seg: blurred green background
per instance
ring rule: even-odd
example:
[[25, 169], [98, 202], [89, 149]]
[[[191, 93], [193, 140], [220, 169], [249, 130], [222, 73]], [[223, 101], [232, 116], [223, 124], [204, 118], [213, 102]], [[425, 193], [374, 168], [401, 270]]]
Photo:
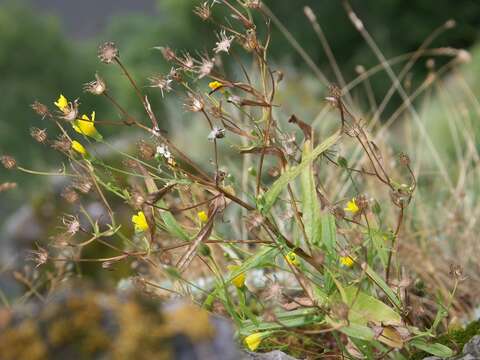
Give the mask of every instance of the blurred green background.
[[[98, 43], [108, 40], [115, 41], [119, 47], [122, 60], [131, 69], [134, 76], [145, 87], [148, 75], [168, 72], [169, 68], [158, 51], [152, 47], [166, 45], [195, 52], [204, 50], [204, 44], [215, 44], [215, 35], [210, 26], [204, 23], [193, 14], [191, 6], [202, 2], [191, 0], [130, 0], [72, 1], [52, 0], [4, 1], [0, 5], [0, 154], [11, 154], [25, 167], [41, 170], [55, 170], [60, 164], [60, 157], [53, 150], [39, 147], [29, 136], [29, 127], [51, 128], [51, 124], [41, 120], [28, 106], [36, 99], [50, 106], [60, 92], [72, 99], [80, 96], [83, 109], [93, 109], [104, 119], [117, 119], [118, 115], [104, 100], [82, 94], [80, 85], [91, 80], [97, 71], [108, 80], [108, 85], [115, 97], [134, 114], [142, 111], [141, 107], [124, 78], [116, 75], [118, 69], [101, 64], [96, 57]], [[438, 37], [431, 47], [471, 48], [480, 39], [480, 4], [478, 0], [451, 1], [447, 0], [352, 0], [351, 3], [387, 58], [413, 51], [437, 28], [450, 19], [455, 19], [457, 26]], [[331, 81], [334, 77], [323, 50], [302, 10], [307, 4], [314, 10], [347, 81], [356, 76], [355, 67], [360, 64], [368, 68], [378, 63], [369, 48], [352, 26], [340, 2], [332, 0], [269, 0], [265, 2]], [[0, 194], [0, 225], [25, 204], [43, 201], [44, 191], [51, 191], [52, 184], [45, 178], [10, 172], [2, 168], [0, 172], [0, 182], [13, 181], [18, 183], [18, 189]], [[287, 65], [301, 80], [310, 74], [310, 70], [274, 26], [271, 53], [274, 63]], [[159, 92], [145, 88], [161, 120], [167, 116], [167, 100], [163, 100]], [[380, 101], [391, 84], [386, 75], [371, 78], [375, 96]], [[423, 64], [414, 68], [412, 74], [413, 81], [420, 82], [426, 74], [426, 68]], [[4, 229], [0, 234], [0, 243], [6, 242]], [[390, 112], [400, 100], [393, 97]], [[168, 130], [168, 123], [164, 120], [161, 125]]]

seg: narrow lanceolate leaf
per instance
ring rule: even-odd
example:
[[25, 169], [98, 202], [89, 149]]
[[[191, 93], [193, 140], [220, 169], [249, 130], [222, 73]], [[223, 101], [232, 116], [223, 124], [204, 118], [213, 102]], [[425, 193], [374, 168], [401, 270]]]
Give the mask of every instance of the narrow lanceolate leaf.
[[400, 300], [396, 294], [380, 276], [380, 275], [375, 272], [368, 264], [364, 263], [362, 267], [367, 275], [377, 286], [381, 288], [386, 295], [390, 302], [394, 305], [399, 309], [403, 308]]
[[327, 251], [329, 255], [336, 255], [336, 230], [335, 217], [331, 214], [327, 213], [327, 214], [322, 215], [320, 220], [321, 224], [321, 241]]
[[213, 228], [215, 217], [218, 211], [218, 208], [215, 208], [210, 215], [208, 222], [205, 225], [200, 231], [196, 237], [189, 246], [186, 252], [182, 256], [177, 263], [176, 266], [179, 272], [181, 273], [186, 270], [186, 269], [192, 261], [196, 255], [200, 246], [203, 242], [209, 238]]
[[[315, 182], [313, 170], [313, 161], [307, 167], [301, 174], [302, 205], [303, 221], [305, 227], [305, 231], [308, 238], [306, 241], [309, 241], [311, 244], [318, 245], [321, 239], [320, 207], [319, 201], [317, 199]], [[312, 151], [312, 145], [311, 140], [305, 140], [302, 158], [306, 158]]]
[[415, 339], [410, 342], [411, 345], [419, 349], [441, 358], [447, 358], [452, 357], [454, 353], [451, 349], [446, 346], [439, 343], [435, 343], [431, 344], [427, 343], [422, 339]]
[[336, 133], [331, 136], [312, 150], [308, 155], [304, 157], [299, 165], [290, 168], [286, 171], [277, 179], [269, 190], [265, 194], [262, 209], [260, 209], [263, 214], [268, 213], [270, 209], [286, 186], [297, 177], [320, 155], [337, 142], [340, 137], [340, 133]]

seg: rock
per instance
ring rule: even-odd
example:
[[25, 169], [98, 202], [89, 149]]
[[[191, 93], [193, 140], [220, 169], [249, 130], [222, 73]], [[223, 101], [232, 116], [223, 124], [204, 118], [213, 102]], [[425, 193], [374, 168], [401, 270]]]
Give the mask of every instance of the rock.
[[[462, 354], [452, 358], [448, 358], [451, 360], [479, 360], [480, 358], [480, 335], [478, 335], [473, 337], [470, 341], [465, 344], [463, 348]], [[431, 357], [424, 358], [423, 360], [440, 360], [441, 358], [433, 356], [429, 356]]]
[[0, 356], [2, 360], [26, 359], [33, 360], [53, 359], [57, 360], [70, 358], [74, 359], [125, 360], [129, 359], [184, 360], [234, 360], [241, 359], [242, 355], [235, 342], [232, 327], [227, 320], [214, 316], [192, 304], [179, 300], [167, 305], [160, 306], [158, 301], [133, 293], [114, 294], [87, 289], [74, 288], [59, 293], [44, 304], [35, 303], [13, 310], [0, 308]]
[[260, 353], [246, 352], [244, 353], [244, 357], [241, 358], [241, 360], [297, 360], [281, 351], [277, 350], [266, 353]]

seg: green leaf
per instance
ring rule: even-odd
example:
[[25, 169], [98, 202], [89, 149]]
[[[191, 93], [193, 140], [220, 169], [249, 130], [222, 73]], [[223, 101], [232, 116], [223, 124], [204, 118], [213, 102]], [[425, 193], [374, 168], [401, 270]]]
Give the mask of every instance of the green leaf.
[[264, 194], [265, 201], [260, 211], [264, 214], [268, 213], [280, 194], [286, 186], [298, 176], [321, 154], [337, 142], [340, 137], [340, 133], [335, 133], [319, 145], [310, 153], [305, 157], [304, 157], [299, 165], [292, 167], [287, 170], [277, 179], [269, 190]]
[[430, 344], [421, 339], [415, 339], [410, 342], [411, 345], [419, 349], [431, 354], [442, 358], [446, 358], [450, 357], [454, 355], [454, 353], [451, 349], [446, 346], [439, 343], [436, 343]]
[[[176, 220], [175, 218], [170, 212], [166, 211], [160, 211], [160, 215], [163, 221], [166, 231], [171, 235], [178, 238], [186, 241], [190, 241], [191, 240], [190, 236], [186, 233]], [[164, 202], [160, 200], [159, 204], [164, 207], [166, 206]]]
[[352, 286], [344, 289], [345, 295], [347, 299], [346, 304], [350, 307], [349, 316], [349, 321], [353, 323], [362, 324], [366, 325], [370, 321], [378, 323], [401, 324], [401, 316], [393, 309], [379, 300], [359, 290], [355, 287]]
[[[307, 237], [306, 241], [310, 241], [311, 244], [318, 245], [321, 240], [320, 206], [317, 196], [312, 163], [310, 163], [305, 171], [302, 172], [301, 177], [302, 201], [302, 205], [303, 221]], [[312, 145], [311, 140], [306, 140], [304, 146], [302, 158], [304, 159], [308, 157], [312, 150]]]
[[396, 307], [400, 309], [402, 308], [402, 304], [400, 300], [390, 287], [387, 284], [368, 264], [362, 264], [362, 267], [364, 267], [365, 272], [370, 278], [378, 286], [382, 289], [389, 299]]
[[336, 258], [336, 230], [335, 217], [331, 214], [326, 214], [321, 217], [321, 235], [322, 243], [325, 247], [328, 253]]
[[264, 267], [268, 264], [273, 263], [274, 258], [277, 256], [280, 251], [276, 248], [265, 246], [254, 254], [254, 255], [250, 257], [246, 260], [234, 271], [232, 273], [226, 283], [231, 283], [234, 278], [245, 272], [254, 268]]
[[254, 332], [269, 330], [279, 330], [287, 328], [291, 328], [304, 326], [312, 324], [321, 325], [323, 317], [316, 308], [304, 308], [291, 311], [281, 311], [275, 312], [275, 318], [279, 321], [275, 322], [261, 322], [257, 324], [254, 323], [250, 320], [244, 320], [239, 331], [241, 336], [246, 336]]

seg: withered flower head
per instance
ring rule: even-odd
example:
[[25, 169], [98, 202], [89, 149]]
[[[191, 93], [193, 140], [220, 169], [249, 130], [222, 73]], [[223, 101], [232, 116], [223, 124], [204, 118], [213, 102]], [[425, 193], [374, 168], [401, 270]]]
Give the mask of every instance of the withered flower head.
[[62, 99], [64, 100], [64, 103], [60, 104], [59, 103], [55, 103], [60, 110], [58, 113], [60, 118], [65, 120], [68, 121], [73, 121], [77, 119], [78, 118], [78, 114], [79, 100], [75, 99], [73, 103], [68, 101], [68, 100], [61, 95], [59, 101]]
[[248, 29], [246, 32], [246, 36], [243, 45], [246, 51], [250, 51], [249, 52], [257, 50], [259, 47], [259, 45], [255, 30], [253, 29]]
[[56, 150], [64, 152], [68, 152], [71, 148], [71, 141], [64, 135], [60, 135], [51, 145], [52, 148]]
[[101, 44], [98, 49], [98, 56], [100, 60], [104, 63], [109, 64], [113, 63], [115, 59], [119, 57], [119, 51], [114, 42], [106, 42], [102, 44]]
[[185, 52], [182, 57], [178, 59], [178, 61], [184, 70], [188, 70], [189, 71], [193, 70], [194, 66], [194, 61], [191, 55], [187, 52]]
[[215, 53], [224, 52], [229, 53], [230, 48], [231, 44], [235, 37], [233, 35], [231, 36], [227, 36], [225, 30], [222, 30], [218, 35], [217, 33], [218, 42], [216, 42], [216, 48], [215, 46], [214, 51]]
[[0, 161], [5, 168], [10, 170], [16, 168], [17, 164], [15, 159], [12, 156], [8, 155], [3, 155], [2, 157], [1, 155]]
[[0, 184], [0, 192], [2, 192], [6, 191], [11, 190], [17, 187], [17, 184], [12, 182], [5, 182]]
[[405, 153], [400, 153], [399, 157], [400, 163], [404, 166], [409, 166], [410, 164], [410, 160], [409, 156]]
[[37, 250], [30, 250], [28, 255], [26, 259], [29, 261], [32, 261], [36, 263], [36, 268], [44, 264], [48, 261], [49, 254], [48, 253], [45, 249], [41, 247], [37, 244]]
[[204, 21], [208, 20], [210, 18], [211, 14], [210, 8], [208, 5], [208, 1], [205, 1], [203, 4], [199, 5], [194, 8], [193, 12], [198, 16]]
[[91, 181], [87, 179], [80, 179], [82, 180], [78, 180], [73, 183], [73, 187], [82, 193], [85, 194], [89, 193], [92, 188], [93, 185]]
[[158, 48], [161, 52], [165, 60], [169, 62], [175, 60], [176, 58], [175, 52], [169, 47], [168, 46], [166, 47], [156, 47], [157, 50]]
[[80, 223], [78, 217], [74, 215], [70, 215], [68, 214], [62, 217], [62, 222], [65, 227], [66, 231], [66, 234], [73, 236], [74, 235], [80, 230]]
[[208, 54], [203, 55], [205, 56], [201, 56], [201, 60], [200, 64], [197, 68], [197, 71], [199, 75], [198, 78], [201, 79], [206, 76], [210, 74], [213, 69], [214, 65], [214, 59], [209, 57]]
[[214, 127], [212, 131], [209, 133], [208, 138], [209, 141], [213, 141], [216, 139], [220, 139], [225, 137], [225, 129], [216, 127]]
[[41, 129], [34, 127], [33, 126], [30, 130], [30, 134], [33, 139], [39, 143], [45, 143], [45, 142], [47, 139], [47, 134], [46, 129]]
[[261, 0], [246, 0], [245, 5], [248, 8], [257, 9], [261, 8]]
[[77, 193], [74, 189], [70, 187], [66, 187], [62, 192], [61, 195], [67, 202], [72, 204], [78, 201], [79, 197]]
[[36, 101], [35, 100], [33, 104], [31, 104], [31, 108], [39, 115], [42, 116], [42, 119], [49, 114], [49, 110], [47, 106], [40, 102]]
[[181, 74], [180, 73], [177, 68], [172, 67], [170, 70], [168, 77], [173, 80], [177, 82], [181, 82], [182, 78]]
[[159, 88], [161, 92], [162, 97], [164, 97], [164, 92], [170, 92], [172, 89], [170, 85], [172, 81], [169, 77], [166, 77], [162, 75], [155, 75], [148, 78], [150, 82], [150, 87]]
[[203, 99], [199, 96], [196, 95], [189, 92], [186, 100], [184, 104], [184, 106], [187, 111], [194, 112], [198, 112], [203, 111], [204, 107], [204, 103]]
[[97, 74], [95, 74], [95, 80], [87, 83], [83, 85], [83, 90], [94, 95], [102, 95], [106, 90], [106, 84], [104, 80]]
[[154, 147], [145, 141], [141, 139], [137, 144], [138, 151], [142, 159], [146, 160], [150, 160], [154, 158], [156, 151]]

